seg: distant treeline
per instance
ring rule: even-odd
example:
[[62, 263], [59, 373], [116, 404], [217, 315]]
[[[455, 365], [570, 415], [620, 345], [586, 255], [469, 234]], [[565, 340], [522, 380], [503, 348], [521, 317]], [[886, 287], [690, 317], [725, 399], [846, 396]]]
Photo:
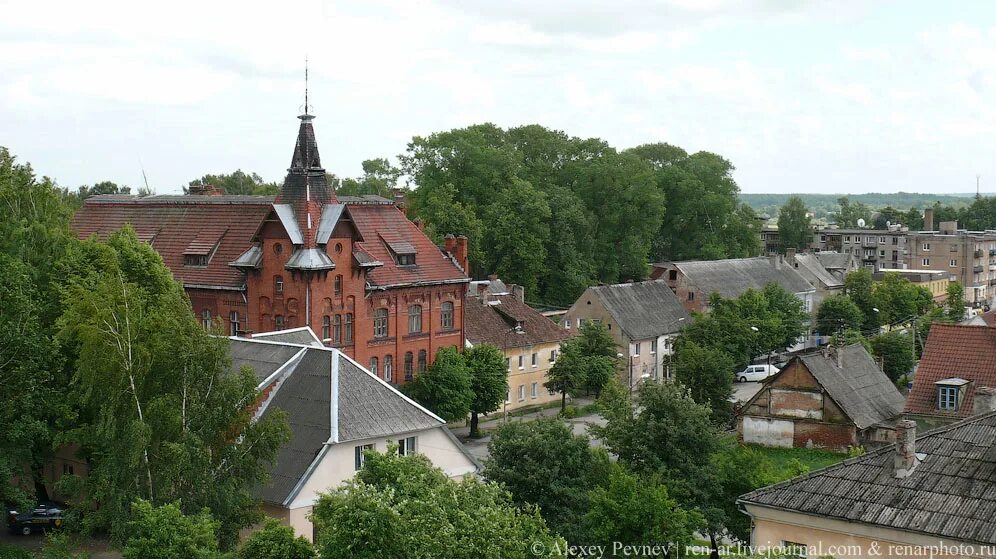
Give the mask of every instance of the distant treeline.
[[[971, 194], [957, 194], [941, 195], [937, 194], [897, 192], [898, 193], [873, 193], [846, 195], [851, 204], [862, 204], [874, 212], [889, 207], [906, 210], [911, 208], [920, 209], [938, 204], [959, 208], [970, 206], [974, 199]], [[793, 194], [759, 193], [740, 193], [740, 200], [750, 206], [758, 213], [776, 217], [779, 210]], [[815, 219], [823, 219], [837, 214], [840, 210], [839, 199], [845, 195], [837, 194], [794, 194], [801, 198], [806, 207], [813, 211]]]

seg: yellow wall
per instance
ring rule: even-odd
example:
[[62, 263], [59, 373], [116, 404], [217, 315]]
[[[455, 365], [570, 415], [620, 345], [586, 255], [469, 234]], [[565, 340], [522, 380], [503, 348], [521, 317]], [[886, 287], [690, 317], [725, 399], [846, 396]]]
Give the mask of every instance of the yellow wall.
[[[551, 394], [543, 385], [547, 380], [547, 374], [554, 363], [550, 361], [551, 351], [555, 351], [559, 354], [560, 343], [548, 343], [539, 345], [517, 348], [509, 348], [504, 351], [505, 355], [509, 362], [508, 380], [509, 390], [509, 397], [502, 407], [494, 414], [501, 414], [525, 407], [540, 405], [560, 400], [560, 393]], [[536, 366], [532, 366], [532, 356], [536, 353]], [[523, 363], [522, 369], [518, 365], [520, 355]], [[520, 387], [522, 387], [524, 397], [520, 398]], [[534, 398], [532, 388], [535, 383], [536, 388]]]
[[853, 557], [877, 557], [885, 559], [906, 559], [912, 557], [931, 557], [938, 559], [971, 558], [996, 555], [996, 546], [985, 551], [980, 544], [974, 546], [951, 540], [942, 540], [918, 534], [864, 524], [851, 523], [837, 520], [747, 505], [746, 509], [753, 518], [752, 545], [756, 547], [776, 547], [791, 543], [803, 545], [814, 551], [809, 557], [832, 556], [842, 559]]

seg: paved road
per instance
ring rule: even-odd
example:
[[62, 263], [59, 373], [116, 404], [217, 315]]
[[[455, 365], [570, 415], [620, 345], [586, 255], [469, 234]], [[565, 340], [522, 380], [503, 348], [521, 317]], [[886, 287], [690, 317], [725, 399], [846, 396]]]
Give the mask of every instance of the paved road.
[[744, 382], [746, 383], [734, 382], [734, 397], [735, 401], [742, 403], [747, 401], [752, 397], [760, 390], [762, 383], [758, 382]]

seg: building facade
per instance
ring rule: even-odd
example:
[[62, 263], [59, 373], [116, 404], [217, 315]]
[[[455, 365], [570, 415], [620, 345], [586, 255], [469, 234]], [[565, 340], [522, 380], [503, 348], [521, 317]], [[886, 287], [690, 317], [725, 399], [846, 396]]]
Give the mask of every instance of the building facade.
[[909, 263], [912, 268], [947, 272], [964, 286], [966, 302], [976, 307], [988, 305], [996, 292], [996, 231], [973, 231], [959, 230], [956, 222], [940, 222], [938, 230], [910, 233], [910, 247]]
[[900, 269], [894, 269], [882, 268], [873, 275], [873, 279], [877, 281], [883, 280], [887, 274], [896, 274], [917, 286], [929, 290], [935, 303], [943, 303], [947, 297], [947, 289], [953, 276], [949, 272], [938, 270]]
[[556, 323], [525, 304], [522, 298], [522, 291], [515, 286], [505, 289], [491, 290], [490, 285], [505, 285], [499, 281], [474, 282], [479, 289], [466, 299], [465, 318], [467, 346], [489, 344], [499, 348], [505, 355], [508, 373], [508, 392], [499, 413], [505, 413], [523, 408], [547, 404], [559, 400], [560, 395], [545, 388], [544, 383], [548, 380], [547, 375], [560, 353], [561, 344], [569, 338], [571, 333], [559, 327]]
[[619, 375], [623, 384], [633, 386], [644, 379], [665, 380], [671, 377], [672, 340], [691, 316], [664, 281], [651, 281], [589, 287], [570, 308], [561, 320], [565, 330], [578, 330], [587, 320], [604, 323], [610, 334], [616, 342], [624, 359]]
[[228, 335], [241, 335], [307, 326], [320, 335], [327, 346], [336, 347], [390, 383], [406, 382], [429, 365], [440, 347], [463, 347], [463, 309], [467, 281], [467, 238], [447, 236], [445, 247], [438, 247], [391, 201], [376, 196], [338, 197], [329, 184], [319, 156], [311, 115], [302, 115], [291, 164], [278, 197], [197, 195], [134, 197], [110, 196], [89, 198], [73, 219], [79, 236], [105, 236], [129, 224], [143, 241], [149, 242], [187, 291], [194, 313], [207, 327], [220, 325]]

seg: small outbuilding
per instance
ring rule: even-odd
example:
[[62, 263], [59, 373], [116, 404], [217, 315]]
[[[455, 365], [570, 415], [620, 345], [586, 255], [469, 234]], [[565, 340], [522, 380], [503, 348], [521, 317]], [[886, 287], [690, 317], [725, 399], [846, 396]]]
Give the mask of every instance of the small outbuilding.
[[737, 437], [744, 442], [779, 447], [812, 447], [844, 451], [850, 446], [875, 446], [895, 441], [894, 424], [903, 411], [904, 397], [860, 343], [842, 347], [830, 347], [821, 351], [794, 357], [780, 372], [766, 380], [758, 393], [744, 404], [737, 416]]

